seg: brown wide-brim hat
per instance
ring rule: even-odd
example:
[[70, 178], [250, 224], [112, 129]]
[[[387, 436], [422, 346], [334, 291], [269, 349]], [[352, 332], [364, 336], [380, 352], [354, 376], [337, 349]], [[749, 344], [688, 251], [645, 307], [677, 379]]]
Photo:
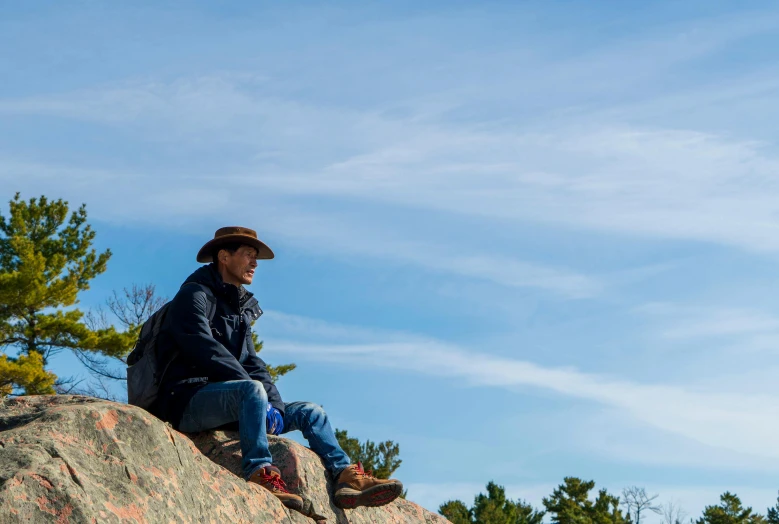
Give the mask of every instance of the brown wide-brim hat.
[[248, 228], [237, 226], [229, 226], [218, 229], [215, 233], [214, 238], [206, 243], [199, 251], [197, 255], [197, 262], [202, 263], [208, 263], [213, 261], [212, 256], [214, 250], [222, 245], [236, 242], [250, 246], [256, 249], [258, 253], [257, 259], [274, 259], [274, 252], [264, 243], [257, 238], [256, 231]]

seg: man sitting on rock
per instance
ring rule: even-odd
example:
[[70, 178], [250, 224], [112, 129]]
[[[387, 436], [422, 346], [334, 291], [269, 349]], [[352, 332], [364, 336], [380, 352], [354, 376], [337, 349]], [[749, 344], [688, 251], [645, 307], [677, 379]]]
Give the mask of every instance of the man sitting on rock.
[[158, 351], [161, 369], [165, 369], [160, 386], [160, 396], [154, 408], [156, 414], [182, 432], [200, 432], [238, 421], [242, 456], [242, 467], [245, 478], [266, 488], [286, 506], [299, 511], [305, 506], [302, 498], [287, 491], [278, 468], [273, 466], [266, 433], [276, 435], [299, 429], [323, 462], [334, 482], [334, 503], [341, 508], [384, 505], [396, 499], [403, 489], [400, 481], [378, 479], [365, 472], [360, 465], [353, 465], [338, 443], [325, 412], [319, 405], [308, 402], [284, 402], [272, 381], [264, 361], [257, 356], [252, 340], [251, 325], [261, 314], [257, 301], [244, 287], [252, 282], [258, 259], [272, 259], [274, 255], [270, 248], [258, 239], [255, 231], [241, 227], [225, 227], [216, 231], [215, 237], [204, 245], [197, 255], [197, 262], [211, 264], [199, 268], [187, 278], [170, 305], [159, 336]]

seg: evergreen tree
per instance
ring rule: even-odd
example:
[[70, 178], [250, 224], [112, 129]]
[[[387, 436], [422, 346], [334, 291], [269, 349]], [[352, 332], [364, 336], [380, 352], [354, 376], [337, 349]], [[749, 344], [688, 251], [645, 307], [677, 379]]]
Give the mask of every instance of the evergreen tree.
[[543, 504], [551, 515], [552, 522], [556, 524], [625, 524], [631, 521], [625, 517], [619, 507], [620, 499], [610, 494], [604, 489], [600, 490], [598, 496], [594, 502], [589, 499], [589, 493], [595, 486], [595, 481], [584, 481], [575, 477], [566, 477], [563, 484], [554, 490], [552, 496], [543, 499]]
[[614, 496], [608, 493], [606, 489], [601, 489], [597, 498], [593, 506], [592, 517], [593, 524], [625, 524], [631, 520], [625, 518], [620, 507], [620, 501], [619, 497]]
[[57, 377], [52, 373], [43, 370], [41, 354], [36, 353], [29, 355], [22, 355], [15, 359], [10, 359], [5, 355], [0, 355], [0, 398], [7, 396], [17, 390], [23, 390], [29, 394], [44, 394], [53, 392], [53, 386]]
[[767, 509], [766, 521], [770, 524], [779, 524], [779, 496], [777, 499], [777, 504], [773, 507]]
[[703, 516], [696, 521], [696, 524], [763, 524], [767, 521], [763, 516], [753, 512], [751, 507], [744, 508], [738, 496], [729, 492], [726, 492], [720, 496], [721, 503], [716, 506], [707, 506], [703, 512]]
[[595, 481], [584, 481], [575, 477], [566, 477], [563, 484], [557, 487], [549, 498], [543, 498], [543, 505], [550, 514], [552, 522], [556, 524], [590, 524], [594, 504], [588, 499], [589, 491], [595, 487]]
[[448, 519], [453, 524], [471, 524], [473, 523], [471, 511], [461, 500], [451, 500], [439, 506], [439, 513]]
[[545, 512], [538, 511], [525, 501], [520, 500], [514, 501], [507, 499], [504, 488], [490, 481], [487, 485], [487, 493], [476, 495], [473, 507], [469, 509], [463, 502], [456, 500], [447, 502], [439, 507], [439, 513], [455, 524], [542, 524]]
[[[5, 391], [32, 393], [53, 393], [52, 374], [45, 370], [50, 356], [64, 349], [97, 352], [110, 356], [122, 354], [128, 346], [128, 336], [111, 328], [92, 330], [82, 320], [83, 314], [73, 307], [77, 302], [78, 293], [88, 289], [90, 280], [104, 272], [111, 254], [109, 250], [99, 254], [92, 248], [95, 235], [88, 223], [85, 205], [68, 215], [68, 203], [61, 200], [49, 202], [45, 196], [23, 201], [18, 193], [10, 202], [10, 214], [8, 218], [0, 214], [0, 351], [15, 350], [16, 356], [6, 356], [0, 384], [6, 384]], [[22, 375], [17, 374], [22, 366], [25, 370]]]
[[533, 507], [521, 500], [513, 501], [506, 498], [504, 487], [498, 485], [490, 481], [487, 485], [487, 494], [480, 494], [476, 496], [472, 511], [474, 522], [488, 524], [541, 524], [545, 512], [537, 512]]
[[347, 430], [336, 429], [335, 434], [339, 443], [342, 448], [354, 463], [361, 462], [365, 471], [371, 471], [376, 478], [385, 479], [389, 479], [394, 471], [401, 465], [402, 460], [398, 458], [399, 452], [399, 445], [391, 441], [385, 441], [377, 444], [369, 440], [362, 444], [357, 438], [348, 436]]

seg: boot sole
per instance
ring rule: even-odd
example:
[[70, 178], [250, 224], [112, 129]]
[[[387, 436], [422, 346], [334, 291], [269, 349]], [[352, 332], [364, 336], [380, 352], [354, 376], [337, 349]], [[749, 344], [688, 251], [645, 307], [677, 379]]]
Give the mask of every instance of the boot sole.
[[399, 482], [394, 483], [379, 485], [367, 489], [362, 492], [348, 488], [342, 488], [334, 495], [334, 502], [336, 506], [342, 509], [352, 509], [356, 507], [377, 507], [385, 505], [393, 501], [399, 497], [403, 490], [403, 485]]
[[287, 508], [295, 511], [316, 521], [326, 520], [326, 516], [321, 515], [310, 501], [304, 499], [302, 503], [295, 501], [282, 501], [282, 504]]
[[291, 500], [283, 500], [279, 499], [282, 504], [287, 508], [295, 511], [303, 513], [305, 504], [303, 501]]

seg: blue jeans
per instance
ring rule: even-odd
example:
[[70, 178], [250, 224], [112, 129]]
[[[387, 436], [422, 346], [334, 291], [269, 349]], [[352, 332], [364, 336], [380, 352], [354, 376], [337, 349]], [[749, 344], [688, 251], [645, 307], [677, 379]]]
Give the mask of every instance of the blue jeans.
[[[200, 389], [192, 398], [184, 410], [178, 429], [183, 432], [196, 432], [208, 430], [238, 420], [241, 447], [243, 473], [247, 480], [256, 469], [272, 464], [266, 432], [266, 413], [268, 401], [267, 394], [261, 382], [252, 380], [238, 380], [223, 382], [210, 383]], [[341, 448], [330, 425], [328, 418], [321, 406], [308, 402], [285, 403], [284, 426], [283, 433], [300, 429], [312, 449], [323, 461], [326, 469], [335, 477], [350, 464], [350, 459]]]

